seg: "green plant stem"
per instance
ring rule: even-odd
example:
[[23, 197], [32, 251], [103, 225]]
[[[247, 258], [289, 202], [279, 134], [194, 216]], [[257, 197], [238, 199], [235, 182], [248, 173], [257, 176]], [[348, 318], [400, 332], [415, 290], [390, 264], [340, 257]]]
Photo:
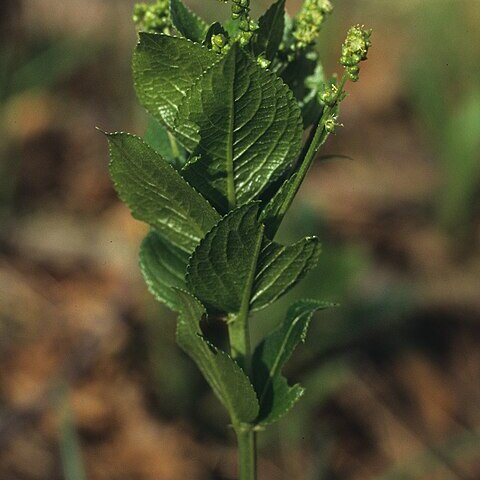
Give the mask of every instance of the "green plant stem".
[[[264, 228], [262, 224], [257, 235], [256, 244], [251, 258], [250, 273], [243, 296], [239, 312], [228, 315], [228, 327], [231, 355], [249, 376], [251, 369], [251, 348], [249, 322], [249, 318], [250, 300], [255, 277], [256, 268], [264, 237]], [[240, 480], [256, 480], [256, 440], [253, 425], [236, 423], [234, 418], [232, 419], [238, 442], [239, 456], [239, 460]]]
[[264, 236], [264, 226], [262, 225], [258, 230], [255, 247], [252, 253], [248, 279], [244, 290], [239, 312], [229, 314], [227, 318], [231, 355], [249, 376], [251, 368], [251, 353], [249, 323], [249, 314], [250, 302], [255, 276], [256, 268]]
[[228, 328], [231, 356], [247, 373], [250, 368], [251, 349], [250, 342], [250, 337], [248, 315], [248, 310], [246, 315], [243, 313], [229, 315], [228, 320]]
[[291, 205], [311, 166], [319, 150], [328, 138], [329, 134], [325, 127], [327, 121], [336, 111], [348, 77], [344, 74], [340, 82], [338, 90], [337, 99], [334, 105], [325, 107], [319, 120], [314, 130], [314, 134], [310, 136], [301, 156], [302, 160], [289, 193], [285, 200], [279, 213], [279, 224]]
[[256, 480], [256, 434], [251, 426], [240, 425], [239, 427], [235, 429], [237, 438], [239, 453], [239, 480]]

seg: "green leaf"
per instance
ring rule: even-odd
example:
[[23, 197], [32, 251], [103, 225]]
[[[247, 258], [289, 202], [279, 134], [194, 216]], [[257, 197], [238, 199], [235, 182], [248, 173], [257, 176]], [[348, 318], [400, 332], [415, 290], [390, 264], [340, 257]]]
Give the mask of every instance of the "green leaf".
[[257, 56], [263, 53], [268, 60], [273, 60], [277, 52], [283, 37], [285, 26], [285, 0], [278, 0], [270, 6], [263, 16], [259, 17], [259, 27], [256, 33], [256, 37], [253, 45], [255, 54]]
[[259, 411], [259, 406], [256, 394], [247, 376], [234, 360], [225, 353], [210, 344], [203, 338], [199, 323], [205, 312], [203, 305], [185, 291], [177, 291], [182, 307], [182, 312], [178, 320], [177, 329], [177, 343], [197, 364], [216, 395], [229, 412], [233, 423], [249, 423], [255, 420]]
[[236, 19], [229, 18], [223, 22], [223, 26], [231, 39], [237, 37], [240, 32], [240, 28], [239, 27], [240, 21], [238, 18]]
[[283, 213], [282, 208], [290, 195], [294, 194], [293, 189], [297, 174], [295, 173], [285, 181], [275, 195], [265, 207], [261, 214], [260, 219], [265, 225], [265, 232], [269, 238], [273, 239], [279, 227], [283, 217]]
[[259, 396], [260, 412], [257, 422], [263, 425], [273, 423], [286, 414], [303, 393], [303, 390], [298, 384], [290, 388], [281, 374], [281, 370], [298, 344], [305, 339], [309, 324], [313, 313], [318, 310], [329, 308], [332, 304], [315, 300], [300, 300], [292, 305], [287, 312], [286, 318], [282, 325], [272, 333], [256, 348], [253, 358], [254, 386]]
[[177, 169], [179, 169], [184, 166], [186, 156], [185, 149], [180, 145], [176, 141], [172, 134], [170, 133], [157, 121], [154, 118], [150, 117], [148, 123], [146, 131], [144, 135], [144, 141], [173, 166]]
[[187, 163], [183, 176], [221, 211], [225, 212], [258, 198], [265, 189], [291, 167], [300, 150], [302, 138], [302, 122], [299, 108], [291, 93], [278, 77], [262, 68], [235, 43], [226, 55], [202, 76], [180, 106], [177, 127], [177, 134], [186, 147], [200, 157], [195, 162]]
[[144, 278], [150, 292], [161, 302], [165, 304], [174, 311], [179, 311], [181, 305], [179, 301], [177, 293], [172, 289], [186, 289], [185, 275], [188, 262], [188, 254], [179, 249], [162, 239], [156, 231], [152, 230], [145, 238], [142, 243], [140, 251], [140, 267]]
[[159, 34], [140, 32], [139, 41], [133, 56], [133, 72], [136, 91], [140, 102], [153, 117], [167, 126], [170, 130], [174, 130], [174, 122], [177, 114], [178, 106], [184, 98], [186, 92], [202, 74], [220, 58], [215, 53], [187, 39]]
[[250, 301], [252, 310], [258, 310], [267, 306], [275, 301], [288, 291], [312, 269], [316, 267], [321, 251], [321, 247], [318, 238], [314, 237], [306, 237], [306, 238], [290, 246], [285, 246], [269, 242], [264, 245], [260, 254], [253, 289], [253, 295]]
[[124, 133], [107, 134], [110, 150], [110, 171], [116, 189], [120, 197], [130, 208], [134, 217], [149, 224], [159, 232], [164, 239], [187, 253], [191, 253], [199, 242], [218, 220], [219, 215], [202, 196], [193, 189], [175, 170], [171, 165], [138, 137]]
[[207, 23], [192, 11], [180, 0], [170, 0], [170, 4], [171, 18], [174, 26], [183, 36], [195, 42], [201, 43], [204, 40], [208, 27]]
[[318, 100], [318, 93], [326, 81], [324, 75], [323, 68], [319, 62], [317, 52], [311, 49], [305, 49], [290, 63], [281, 75], [283, 81], [287, 84], [294, 94], [299, 104], [302, 111], [302, 115], [305, 128], [315, 122], [321, 114], [322, 108]]
[[234, 313], [239, 311], [242, 306], [248, 305], [252, 291], [255, 269], [263, 235], [263, 229], [257, 220], [259, 205], [255, 203], [240, 207], [227, 215], [208, 233], [195, 250], [191, 257], [187, 270], [187, 285], [194, 295], [198, 297], [207, 308], [209, 312]]

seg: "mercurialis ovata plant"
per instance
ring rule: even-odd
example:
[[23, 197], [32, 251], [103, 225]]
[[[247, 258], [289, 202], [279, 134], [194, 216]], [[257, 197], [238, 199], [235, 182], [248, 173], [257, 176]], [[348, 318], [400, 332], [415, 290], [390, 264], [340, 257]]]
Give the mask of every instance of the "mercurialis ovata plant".
[[[341, 50], [342, 76], [325, 77], [315, 46], [323, 24], [333, 10], [329, 0], [307, 0], [295, 18], [285, 13], [285, 0], [276, 0], [257, 21], [251, 17], [249, 0], [231, 0], [231, 18], [224, 24], [208, 24], [179, 0], [159, 0], [153, 4], [136, 4], [133, 17], [140, 36], [133, 57], [133, 75], [139, 101], [152, 118], [144, 138], [125, 133], [107, 133], [111, 157], [110, 170], [119, 197], [129, 206], [134, 217], [149, 224], [152, 229], [141, 245], [140, 260], [141, 270], [152, 295], [178, 314], [176, 337], [179, 345], [196, 363], [227, 412], [238, 440], [240, 479], [256, 479], [256, 434], [284, 416], [305, 392], [299, 384], [290, 386], [281, 371], [297, 345], [305, 339], [312, 313], [330, 306], [325, 300], [301, 299], [289, 308], [277, 328], [254, 348], [250, 340], [250, 323], [255, 321], [254, 313], [272, 304], [302, 279], [318, 262], [321, 247], [317, 237], [307, 237], [287, 246], [275, 241], [276, 233], [321, 146], [336, 129], [340, 103], [345, 98], [345, 82], [358, 80], [361, 62], [367, 58], [371, 32], [360, 26], [351, 27]], [[228, 331], [228, 348], [223, 350], [206, 337], [200, 325], [208, 315], [223, 319]]]

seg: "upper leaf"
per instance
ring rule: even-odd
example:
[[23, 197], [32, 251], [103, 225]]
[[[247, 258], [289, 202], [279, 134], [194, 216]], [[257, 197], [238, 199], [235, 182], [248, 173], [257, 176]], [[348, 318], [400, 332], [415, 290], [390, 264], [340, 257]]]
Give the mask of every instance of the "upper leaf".
[[206, 306], [209, 311], [228, 313], [238, 312], [242, 306], [248, 305], [251, 296], [255, 270], [263, 236], [263, 229], [257, 219], [259, 205], [255, 203], [240, 207], [227, 215], [208, 233], [195, 250], [190, 260], [187, 271], [187, 284], [189, 288]]
[[209, 199], [220, 211], [225, 212], [259, 197], [265, 189], [291, 167], [299, 152], [302, 138], [302, 122], [299, 108], [291, 92], [278, 77], [262, 68], [235, 43], [223, 58], [204, 73], [180, 105], [176, 131], [185, 146], [199, 156], [197, 160], [186, 165], [184, 172], [185, 178]]
[[258, 416], [259, 406], [256, 394], [247, 376], [234, 360], [225, 353], [211, 345], [203, 338], [199, 323], [205, 311], [201, 303], [189, 294], [183, 291], [177, 291], [182, 307], [177, 326], [177, 343], [197, 364], [216, 395], [227, 409], [234, 423], [250, 423]]
[[120, 197], [130, 208], [134, 217], [151, 225], [167, 240], [175, 246], [190, 254], [199, 242], [218, 220], [219, 216], [209, 203], [186, 182], [171, 165], [138, 137], [124, 133], [108, 134], [111, 160], [110, 171], [116, 189]]
[[285, 0], [278, 0], [268, 8], [268, 10], [259, 19], [259, 27], [256, 32], [256, 36], [254, 44], [254, 51], [257, 56], [264, 53], [266, 58], [271, 61], [275, 56], [282, 40], [285, 28]]
[[316, 267], [321, 251], [321, 247], [318, 238], [314, 237], [308, 237], [290, 246], [286, 246], [275, 243], [267, 242], [262, 249], [259, 257], [253, 290], [254, 293], [251, 299], [251, 307], [253, 311], [267, 306], [272, 303], [292, 288], [307, 272]]
[[192, 11], [180, 0], [170, 0], [170, 4], [171, 18], [174, 26], [183, 36], [195, 42], [201, 43], [204, 40], [208, 27], [207, 23]]
[[133, 56], [133, 72], [136, 91], [140, 102], [152, 116], [166, 125], [173, 131], [178, 108], [186, 93], [198, 77], [202, 74], [218, 60], [219, 56], [206, 48], [189, 40], [165, 35], [140, 32], [139, 37], [140, 39]]
[[277, 330], [272, 333], [256, 348], [253, 359], [254, 384], [259, 397], [260, 407], [259, 424], [267, 424], [277, 420], [287, 412], [303, 392], [299, 386], [288, 387], [288, 385], [281, 375], [282, 368], [300, 341], [304, 341], [311, 317], [315, 311], [333, 306], [331, 304], [315, 300], [302, 300], [293, 304], [288, 310], [285, 321]]
[[174, 311], [180, 311], [181, 304], [177, 294], [173, 289], [186, 289], [185, 275], [188, 262], [188, 254], [180, 250], [164, 240], [161, 237], [157, 232], [152, 230], [145, 238], [142, 243], [140, 251], [140, 267], [146, 283], [151, 293], [161, 302], [165, 304]]

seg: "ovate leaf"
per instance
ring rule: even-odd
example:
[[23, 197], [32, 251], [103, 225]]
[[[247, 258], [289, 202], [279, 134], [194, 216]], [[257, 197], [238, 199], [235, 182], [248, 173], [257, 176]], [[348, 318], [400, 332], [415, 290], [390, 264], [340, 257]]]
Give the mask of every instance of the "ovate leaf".
[[174, 26], [184, 37], [196, 42], [200, 43], [204, 40], [208, 27], [207, 23], [192, 11], [180, 0], [170, 0], [170, 4], [171, 18]]
[[178, 291], [179, 302], [181, 303], [181, 314], [178, 320], [177, 329], [177, 343], [196, 363], [216, 395], [228, 411], [234, 423], [250, 423], [257, 417], [259, 409], [258, 401], [254, 390], [247, 376], [231, 357], [213, 346], [203, 338], [199, 323], [205, 312], [203, 305], [189, 294], [183, 291]]
[[293, 304], [289, 309], [284, 322], [277, 330], [272, 333], [255, 349], [253, 360], [254, 384], [259, 398], [260, 408], [258, 423], [264, 425], [272, 423], [286, 414], [302, 394], [303, 390], [298, 384], [290, 388], [281, 374], [281, 370], [298, 344], [305, 339], [310, 320], [314, 312], [332, 306], [332, 304], [315, 300], [302, 300]]
[[269, 242], [264, 245], [260, 254], [256, 272], [251, 303], [252, 310], [257, 310], [267, 306], [275, 301], [288, 291], [312, 269], [316, 267], [321, 251], [321, 247], [318, 238], [314, 237], [308, 237], [290, 246], [285, 246]]
[[256, 37], [254, 43], [254, 51], [257, 56], [263, 53], [268, 60], [273, 60], [277, 52], [283, 37], [285, 26], [285, 0], [278, 0], [270, 6], [263, 16], [259, 17], [259, 27], [256, 33]]
[[203, 75], [185, 98], [180, 107], [176, 131], [185, 146], [199, 156], [198, 160], [187, 164], [184, 171], [185, 178], [210, 200], [220, 211], [224, 212], [258, 198], [265, 189], [291, 167], [300, 150], [302, 137], [302, 122], [299, 108], [291, 93], [278, 77], [262, 68], [235, 43], [226, 55]]
[[252, 291], [255, 269], [262, 241], [263, 229], [257, 219], [259, 206], [255, 203], [240, 207], [227, 215], [208, 233], [195, 250], [191, 257], [187, 271], [187, 284], [190, 291], [201, 300], [210, 312], [233, 313], [239, 311], [242, 306], [248, 305]]
[[133, 56], [133, 72], [136, 91], [140, 102], [153, 117], [173, 130], [178, 108], [186, 93], [198, 77], [214, 64], [219, 58], [216, 54], [206, 48], [187, 39], [158, 34], [140, 32], [139, 41]]
[[174, 288], [181, 289], [186, 289], [185, 275], [188, 262], [188, 254], [179, 249], [162, 239], [157, 232], [152, 230], [145, 238], [142, 243], [140, 251], [140, 265], [143, 276], [151, 293], [161, 302], [165, 304], [174, 311], [179, 311], [181, 305], [179, 301], [178, 296]]
[[130, 208], [134, 217], [149, 224], [159, 232], [163, 238], [176, 247], [188, 253], [192, 252], [198, 243], [219, 219], [219, 215], [202, 196], [193, 189], [178, 173], [171, 165], [138, 137], [124, 133], [107, 134], [110, 150], [110, 172], [116, 189], [120, 197]]

